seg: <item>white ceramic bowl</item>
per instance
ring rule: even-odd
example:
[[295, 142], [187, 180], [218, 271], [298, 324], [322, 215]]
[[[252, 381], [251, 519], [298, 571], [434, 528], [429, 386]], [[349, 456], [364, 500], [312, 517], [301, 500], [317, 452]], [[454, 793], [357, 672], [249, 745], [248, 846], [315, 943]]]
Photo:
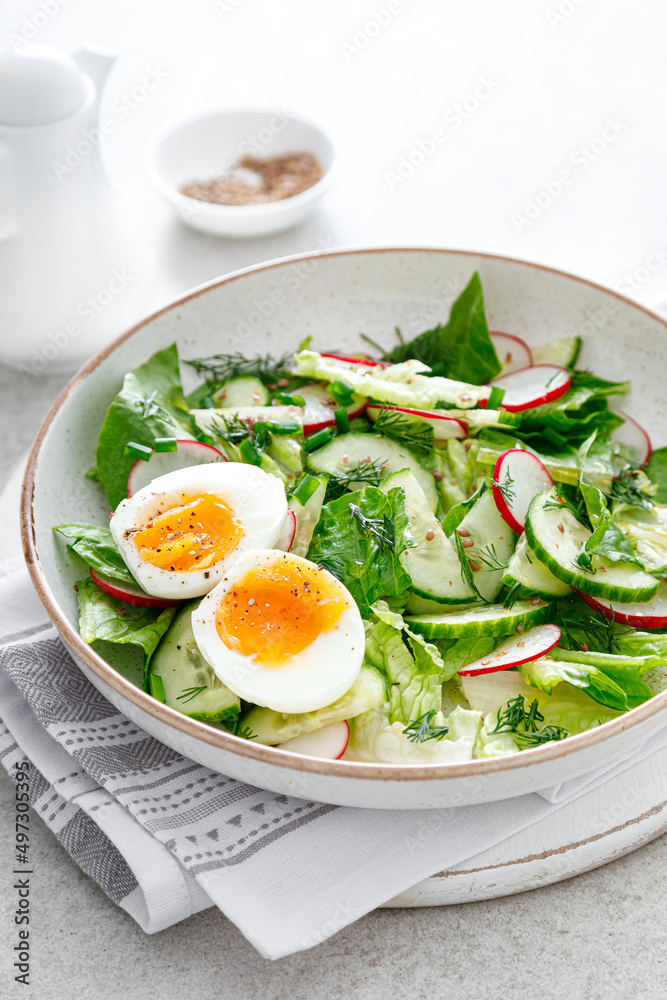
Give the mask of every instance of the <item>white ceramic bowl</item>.
[[[182, 221], [193, 228], [211, 235], [230, 238], [246, 238], [270, 235], [285, 231], [301, 223], [312, 211], [331, 185], [335, 175], [335, 154], [333, 142], [321, 127], [301, 117], [279, 109], [263, 109], [227, 110], [189, 119], [167, 127], [154, 139], [147, 156], [148, 175], [156, 189], [175, 210]], [[291, 152], [309, 152], [315, 155], [323, 169], [323, 177], [312, 187], [289, 198], [260, 205], [234, 206], [219, 205], [193, 199], [179, 192], [185, 183], [217, 176], [247, 153], [266, 158], [286, 154]]]
[[415, 248], [343, 251], [294, 257], [241, 271], [196, 289], [144, 321], [98, 354], [71, 381], [48, 414], [30, 455], [23, 492], [22, 527], [27, 563], [42, 602], [84, 674], [121, 711], [164, 743], [214, 770], [278, 792], [338, 804], [382, 808], [426, 808], [490, 801], [531, 792], [582, 774], [628, 751], [667, 723], [667, 691], [611, 722], [579, 735], [504, 758], [427, 766], [366, 764], [344, 761], [323, 761], [252, 743], [216, 730], [166, 707], [126, 681], [82, 641], [76, 630], [75, 570], [55, 543], [51, 526], [67, 521], [104, 523], [109, 513], [98, 488], [83, 477], [94, 461], [97, 434], [109, 403], [122, 384], [123, 374], [175, 340], [183, 359], [234, 350], [282, 353], [312, 334], [316, 346], [350, 352], [360, 348], [359, 331], [390, 344], [396, 324], [409, 337], [448, 315], [450, 304], [476, 268], [480, 271], [491, 328], [521, 335], [533, 346], [575, 331], [585, 337], [581, 364], [613, 380], [632, 379], [632, 389], [623, 407], [642, 422], [657, 445], [667, 442], [667, 402], [662, 379], [667, 353], [666, 321], [610, 291], [564, 273], [510, 259], [455, 251]]

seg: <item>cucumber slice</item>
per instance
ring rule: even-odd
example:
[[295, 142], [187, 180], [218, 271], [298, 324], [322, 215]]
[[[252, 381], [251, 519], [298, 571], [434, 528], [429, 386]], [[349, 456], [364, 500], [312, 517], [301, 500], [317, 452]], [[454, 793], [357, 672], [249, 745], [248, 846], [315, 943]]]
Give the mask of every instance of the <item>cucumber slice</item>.
[[591, 535], [590, 530], [578, 522], [570, 511], [554, 503], [555, 491], [538, 494], [533, 500], [527, 514], [525, 532], [528, 543], [541, 562], [561, 581], [587, 594], [613, 601], [638, 602], [650, 600], [657, 591], [658, 583], [654, 578], [631, 563], [614, 563], [596, 556], [592, 557], [594, 573], [585, 572], [577, 561], [582, 546]]
[[217, 407], [231, 408], [249, 406], [266, 406], [269, 401], [269, 393], [263, 383], [257, 378], [248, 376], [231, 379], [213, 393], [212, 398]]
[[466, 555], [471, 562], [478, 566], [480, 570], [473, 570], [475, 583], [480, 594], [485, 601], [493, 601], [501, 590], [503, 572], [515, 548], [516, 535], [501, 516], [491, 490], [486, 490], [477, 500], [458, 526], [457, 531], [467, 531], [469, 536], [473, 541], [473, 546], [465, 549]]
[[575, 336], [573, 337], [565, 337], [542, 345], [538, 347], [532, 347], [533, 364], [552, 364], [571, 369], [577, 361], [582, 345], [581, 337]]
[[411, 531], [417, 543], [417, 547], [406, 549], [402, 556], [402, 561], [411, 578], [413, 592], [420, 597], [442, 604], [466, 604], [476, 601], [476, 595], [463, 579], [458, 555], [451, 541], [446, 537], [438, 520], [432, 512], [422, 489], [411, 471], [405, 469], [388, 476], [380, 488], [385, 492], [397, 486], [404, 489]]
[[568, 595], [570, 591], [570, 587], [556, 577], [540, 562], [535, 554], [530, 548], [524, 532], [520, 537], [515, 550], [511, 557], [502, 581], [504, 585], [511, 587], [518, 582], [525, 588], [527, 592], [541, 596], [544, 600], [550, 600]]
[[518, 601], [509, 609], [500, 604], [478, 605], [473, 608], [437, 615], [405, 616], [405, 620], [413, 630], [428, 639], [445, 638], [469, 638], [487, 636], [503, 636], [510, 635], [517, 630], [517, 626], [530, 627], [546, 622], [551, 612], [549, 604], [535, 601]]
[[311, 470], [337, 475], [353, 469], [365, 460], [376, 462], [384, 467], [387, 474], [407, 469], [413, 473], [424, 493], [433, 512], [438, 505], [438, 494], [432, 474], [423, 468], [411, 452], [394, 441], [380, 435], [361, 433], [350, 433], [341, 435], [308, 456], [307, 463]]
[[161, 678], [167, 705], [190, 717], [204, 721], [214, 722], [237, 717], [240, 709], [240, 698], [219, 680], [201, 654], [195, 640], [191, 624], [191, 614], [202, 603], [198, 600], [189, 603], [179, 611], [157, 648], [150, 662], [149, 675], [155, 675]]
[[379, 673], [372, 667], [362, 666], [360, 673], [349, 691], [331, 705], [313, 712], [297, 714], [282, 714], [267, 708], [252, 707], [243, 718], [242, 726], [251, 730], [254, 741], [268, 745], [277, 745], [302, 735], [316, 731], [337, 722], [349, 719], [368, 711], [378, 708], [388, 699], [384, 683]]

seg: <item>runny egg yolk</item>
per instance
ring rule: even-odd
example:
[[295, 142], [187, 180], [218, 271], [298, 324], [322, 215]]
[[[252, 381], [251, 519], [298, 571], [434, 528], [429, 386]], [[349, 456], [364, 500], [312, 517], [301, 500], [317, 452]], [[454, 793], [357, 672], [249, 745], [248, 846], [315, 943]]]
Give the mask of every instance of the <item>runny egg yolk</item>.
[[215, 620], [217, 632], [227, 647], [265, 666], [279, 666], [306, 648], [321, 634], [332, 630], [349, 604], [338, 583], [328, 574], [314, 567], [303, 566], [288, 557], [284, 557], [269, 565], [252, 567], [236, 579], [233, 586], [217, 606]]
[[227, 556], [238, 544], [244, 533], [241, 521], [235, 517], [231, 508], [220, 496], [212, 493], [204, 493], [195, 497], [182, 496], [182, 504], [157, 515], [143, 528], [134, 535], [134, 542], [141, 559], [159, 568], [172, 571], [189, 571], [205, 569]]

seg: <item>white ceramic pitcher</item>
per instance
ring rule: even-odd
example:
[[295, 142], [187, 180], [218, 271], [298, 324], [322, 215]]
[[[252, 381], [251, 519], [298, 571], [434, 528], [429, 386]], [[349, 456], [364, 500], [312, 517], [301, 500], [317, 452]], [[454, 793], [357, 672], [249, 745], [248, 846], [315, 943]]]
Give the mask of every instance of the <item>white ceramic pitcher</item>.
[[26, 46], [18, 53], [0, 55], [0, 361], [30, 374], [74, 371], [97, 350], [139, 318], [151, 293], [154, 270], [151, 254], [111, 192], [100, 160], [100, 145], [111, 124], [99, 121], [99, 98], [107, 74], [115, 57], [88, 48], [72, 57], [46, 46]]

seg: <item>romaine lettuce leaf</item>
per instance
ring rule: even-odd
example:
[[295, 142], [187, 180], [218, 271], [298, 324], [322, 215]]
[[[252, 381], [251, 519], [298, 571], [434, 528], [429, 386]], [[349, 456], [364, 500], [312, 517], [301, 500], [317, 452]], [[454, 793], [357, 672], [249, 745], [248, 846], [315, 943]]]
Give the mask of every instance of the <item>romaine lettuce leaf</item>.
[[91, 644], [97, 641], [103, 641], [115, 644], [130, 644], [139, 647], [142, 651], [146, 668], [161, 638], [167, 630], [177, 610], [176, 606], [160, 609], [130, 606], [116, 600], [99, 589], [89, 577], [77, 582], [77, 590], [79, 609], [79, 631], [85, 642]]
[[393, 488], [386, 494], [376, 487], [366, 486], [362, 490], [348, 494], [323, 506], [317, 529], [308, 551], [308, 558], [333, 573], [350, 591], [364, 616], [369, 614], [371, 606], [376, 600], [386, 597], [407, 597], [407, 591], [411, 584], [411, 579], [401, 562], [400, 555], [407, 548], [417, 544], [410, 532], [404, 492], [401, 488]]
[[109, 502], [113, 510], [126, 497], [128, 474], [137, 459], [124, 453], [125, 446], [131, 441], [152, 448], [156, 437], [195, 438], [195, 426], [184, 399], [180, 380], [177, 349], [175, 344], [155, 354], [145, 363], [125, 376], [122, 389], [111, 404], [98, 438], [97, 455], [97, 470]]
[[571, 662], [561, 662], [546, 657], [542, 657], [519, 666], [518, 670], [525, 681], [533, 687], [551, 694], [556, 686], [564, 682], [585, 691], [588, 696], [600, 704], [619, 711], [626, 711], [629, 706], [625, 691], [604, 673], [594, 666]]
[[433, 376], [442, 376], [479, 385], [490, 381], [502, 371], [502, 365], [489, 335], [485, 313], [482, 287], [479, 275], [475, 272], [467, 286], [452, 305], [448, 322], [421, 334], [407, 343], [401, 343], [388, 353], [387, 359], [395, 363], [416, 359], [428, 365]]
[[73, 523], [54, 526], [53, 531], [72, 541], [67, 541], [67, 549], [81, 558], [88, 566], [113, 579], [132, 584], [136, 583], [125, 563], [109, 528], [86, 524]]

